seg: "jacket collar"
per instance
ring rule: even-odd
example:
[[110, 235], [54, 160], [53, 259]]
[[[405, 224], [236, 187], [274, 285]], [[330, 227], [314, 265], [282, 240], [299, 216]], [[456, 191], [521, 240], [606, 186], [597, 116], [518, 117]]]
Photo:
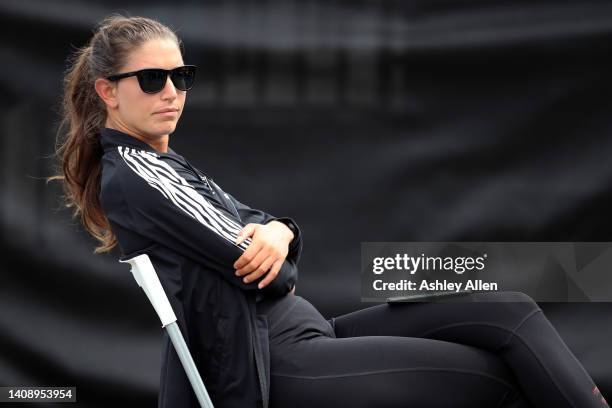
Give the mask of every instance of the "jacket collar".
[[163, 153], [156, 150], [150, 145], [143, 141], [132, 136], [131, 135], [113, 128], [104, 127], [100, 132], [100, 139], [102, 147], [105, 151], [116, 148], [118, 146], [126, 146], [155, 153], [159, 155], [181, 156], [169, 147], [167, 153]]

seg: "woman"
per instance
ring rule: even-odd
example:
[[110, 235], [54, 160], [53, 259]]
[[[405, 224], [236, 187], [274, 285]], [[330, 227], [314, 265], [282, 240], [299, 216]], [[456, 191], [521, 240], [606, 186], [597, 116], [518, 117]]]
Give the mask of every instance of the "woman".
[[[174, 132], [195, 78], [195, 67], [183, 64], [181, 42], [170, 28], [148, 18], [113, 15], [102, 21], [88, 45], [78, 52], [65, 79], [63, 128], [67, 128], [58, 152], [62, 157], [62, 176], [69, 201], [89, 232], [102, 243], [95, 252], [108, 252], [118, 243], [124, 259], [145, 252], [151, 257], [207, 388], [216, 407], [412, 407], [564, 407], [583, 408], [608, 406], [595, 384], [532, 299], [519, 292], [478, 293], [460, 297], [460, 302], [404, 303], [381, 304], [326, 320], [307, 300], [294, 294], [301, 247], [301, 231], [292, 219], [276, 217], [243, 204], [169, 147], [169, 135]], [[198, 406], [168, 338], [164, 336], [159, 407]]]

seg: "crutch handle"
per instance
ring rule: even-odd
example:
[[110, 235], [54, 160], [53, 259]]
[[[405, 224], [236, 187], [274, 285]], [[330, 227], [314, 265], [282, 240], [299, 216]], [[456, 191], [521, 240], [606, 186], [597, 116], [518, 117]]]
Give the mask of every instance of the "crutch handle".
[[131, 264], [131, 271], [137, 283], [143, 290], [160, 318], [163, 327], [177, 320], [176, 316], [165, 293], [148, 255], [142, 254], [126, 260], [119, 260], [119, 262]]

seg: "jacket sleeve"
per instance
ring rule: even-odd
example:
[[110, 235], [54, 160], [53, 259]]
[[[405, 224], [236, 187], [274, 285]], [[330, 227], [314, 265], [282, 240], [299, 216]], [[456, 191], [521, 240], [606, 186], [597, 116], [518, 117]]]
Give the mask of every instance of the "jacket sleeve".
[[[294, 237], [289, 245], [287, 258], [292, 260], [297, 264], [300, 258], [302, 250], [302, 235], [301, 230], [295, 221], [295, 220], [289, 217], [276, 217], [258, 209], [252, 208], [242, 203], [229, 193], [225, 192], [237, 211], [242, 221], [246, 223], [253, 223], [266, 224], [275, 220], [285, 224], [289, 227], [290, 223], [293, 227]], [[217, 188], [221, 189], [216, 183]]]
[[[294, 233], [294, 237], [290, 243], [286, 260], [294, 267], [290, 268], [282, 268], [277, 277], [267, 286], [272, 286], [270, 292], [285, 293], [291, 290], [297, 282], [298, 278], [298, 270], [297, 265], [301, 256], [302, 246], [302, 234], [300, 229], [296, 222], [290, 217], [277, 217], [258, 209], [252, 208], [242, 203], [230, 194], [224, 191], [230, 201], [236, 210], [244, 224], [252, 223], [265, 224], [275, 220], [283, 223], [287, 225], [292, 224], [293, 228], [291, 228]], [[213, 182], [220, 191], [223, 191], [217, 184]], [[264, 294], [268, 294], [265, 287], [263, 291]], [[274, 286], [281, 286], [275, 289]]]
[[[257, 285], [266, 275], [245, 285], [241, 277], [236, 276], [233, 265], [251, 242], [250, 238], [238, 245], [234, 244], [238, 233], [246, 224], [232, 215], [217, 208], [197, 191], [169, 165], [151, 153], [119, 147], [120, 158], [118, 165], [122, 168], [115, 174], [122, 198], [121, 211], [109, 216], [112, 221], [141, 235], [149, 240], [156, 242], [198, 262], [204, 267], [217, 271], [229, 282], [245, 290], [258, 290]], [[297, 269], [294, 262], [286, 259], [279, 274], [287, 279], [278, 283], [275, 279], [260, 291], [271, 295], [280, 295], [287, 292], [292, 288], [297, 276]]]

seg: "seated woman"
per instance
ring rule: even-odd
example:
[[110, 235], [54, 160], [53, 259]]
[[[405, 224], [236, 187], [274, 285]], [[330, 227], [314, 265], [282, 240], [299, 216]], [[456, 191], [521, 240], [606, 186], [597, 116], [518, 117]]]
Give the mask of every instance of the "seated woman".
[[[599, 408], [607, 406], [596, 385], [534, 301], [520, 292], [475, 293], [450, 302], [380, 304], [326, 320], [309, 301], [294, 293], [302, 241], [300, 229], [292, 218], [275, 216], [244, 205], [168, 145], [186, 102], [186, 93], [194, 85], [196, 66], [184, 65], [181, 42], [170, 28], [152, 19], [114, 15], [102, 21], [87, 46], [79, 50], [65, 79], [63, 128], [67, 128], [58, 152], [62, 157], [62, 173], [69, 202], [74, 205], [88, 231], [102, 243], [95, 252], [109, 252], [118, 242], [123, 258], [148, 253], [158, 273], [215, 407], [219, 408], [274, 407], [378, 407], [512, 407]], [[165, 335], [158, 407], [192, 407], [198, 405], [173, 348]]]

